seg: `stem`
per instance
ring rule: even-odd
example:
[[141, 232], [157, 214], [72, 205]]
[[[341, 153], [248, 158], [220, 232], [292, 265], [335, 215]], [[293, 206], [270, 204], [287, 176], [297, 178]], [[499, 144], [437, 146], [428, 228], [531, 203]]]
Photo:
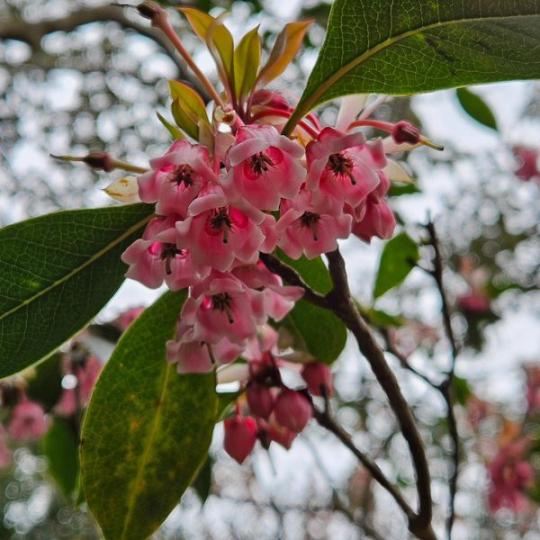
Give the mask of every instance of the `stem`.
[[[290, 118], [290, 113], [284, 110], [272, 108], [268, 108], [255, 114], [251, 119], [255, 121], [261, 118], [271, 116], [277, 116], [286, 118]], [[298, 126], [308, 133], [313, 139], [317, 138], [317, 131], [313, 128], [308, 125], [305, 121], [302, 120], [298, 122]]]
[[225, 105], [218, 92], [209, 80], [199, 68], [189, 53], [185, 48], [181, 40], [171, 24], [165, 10], [155, 5], [155, 14], [152, 18], [152, 25], [160, 29], [166, 36], [183, 58], [205, 89], [218, 106], [225, 110]]
[[418, 513], [409, 518], [409, 530], [420, 538], [436, 538], [431, 528], [432, 508], [430, 477], [428, 464], [422, 440], [407, 402], [402, 394], [396, 378], [387, 363], [383, 352], [376, 342], [373, 335], [360, 315], [354, 302], [351, 298], [344, 261], [339, 250], [326, 254], [329, 262], [329, 268], [335, 286], [328, 298], [333, 310], [343, 321], [356, 338], [359, 348], [368, 361], [379, 383], [385, 392], [408, 445], [415, 469], [417, 481], [418, 505]]

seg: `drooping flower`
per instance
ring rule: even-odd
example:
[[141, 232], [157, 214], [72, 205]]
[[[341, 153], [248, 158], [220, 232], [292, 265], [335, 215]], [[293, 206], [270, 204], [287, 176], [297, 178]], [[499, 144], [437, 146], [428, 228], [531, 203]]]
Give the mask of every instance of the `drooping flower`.
[[273, 126], [249, 125], [239, 129], [236, 136], [236, 143], [229, 149], [228, 156], [229, 172], [222, 181], [228, 195], [233, 203], [244, 200], [258, 210], [274, 211], [278, 209], [281, 198], [294, 198], [297, 194], [302, 183], [305, 179], [305, 170], [300, 160], [303, 155], [303, 149], [299, 144], [280, 134]]
[[244, 461], [254, 448], [257, 438], [257, 422], [251, 417], [244, 417], [237, 414], [235, 417], [224, 420], [224, 447], [227, 453], [240, 464]]
[[208, 149], [204, 146], [197, 144], [192, 144], [185, 140], [175, 141], [165, 155], [150, 162], [151, 170], [138, 178], [140, 200], [144, 202], [156, 202], [156, 213], [163, 215], [173, 214], [185, 217], [189, 205], [207, 182], [217, 182], [217, 177], [210, 165], [211, 165]]
[[284, 388], [277, 398], [274, 407], [274, 414], [278, 423], [287, 428], [297, 433], [301, 432], [311, 418], [313, 413], [311, 405], [306, 397], [302, 393]]
[[331, 128], [324, 128], [320, 133], [317, 140], [312, 142], [307, 146], [306, 153], [308, 169], [307, 186], [313, 193], [313, 206], [321, 212], [337, 215], [342, 214], [344, 203], [354, 208], [359, 206], [379, 184], [379, 176], [376, 172], [386, 166], [386, 159], [380, 141], [374, 144], [366, 144], [364, 136], [359, 132], [346, 134]]
[[281, 216], [277, 224], [276, 229], [278, 236], [278, 245], [290, 258], [297, 259], [304, 254], [308, 259], [312, 259], [324, 253], [334, 251], [337, 247], [337, 238], [347, 238], [351, 232], [352, 222], [352, 217], [342, 212], [338, 214], [320, 213], [312, 203], [312, 193], [306, 190], [302, 191], [294, 201], [283, 201], [281, 207]]
[[20, 441], [25, 441], [36, 440], [43, 436], [48, 431], [49, 423], [42, 406], [38, 403], [30, 400], [24, 395], [20, 402], [13, 408], [10, 421], [8, 427], [8, 432], [13, 439]]
[[268, 419], [273, 410], [275, 399], [271, 389], [255, 382], [248, 386], [247, 393], [247, 399], [250, 410], [253, 415], [267, 419]]
[[329, 367], [325, 364], [318, 362], [311, 362], [304, 366], [301, 373], [303, 378], [307, 383], [309, 392], [313, 395], [318, 396], [331, 396], [333, 391], [332, 380], [332, 375]]
[[535, 179], [540, 182], [540, 158], [539, 160], [540, 153], [538, 150], [521, 146], [517, 146], [513, 148], [513, 152], [518, 161], [518, 166], [515, 172], [517, 177], [524, 181], [530, 181], [531, 179]]
[[173, 227], [178, 217], [172, 216], [166, 217], [156, 217], [149, 222], [141, 238], [132, 243], [123, 253], [121, 257], [122, 261], [129, 265], [126, 277], [136, 280], [151, 288], [157, 288], [162, 285], [164, 281], [171, 290], [177, 290], [188, 287], [208, 275], [210, 268], [199, 265], [195, 268], [192, 256], [189, 250], [176, 247], [176, 231]]

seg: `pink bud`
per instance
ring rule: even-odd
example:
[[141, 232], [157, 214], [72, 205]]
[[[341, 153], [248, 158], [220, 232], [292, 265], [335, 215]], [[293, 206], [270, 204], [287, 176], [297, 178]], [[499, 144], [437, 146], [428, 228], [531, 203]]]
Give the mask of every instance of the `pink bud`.
[[306, 382], [310, 393], [316, 396], [331, 396], [333, 391], [332, 384], [332, 375], [330, 369], [326, 364], [315, 362], [305, 365], [302, 371], [302, 376]]
[[312, 408], [310, 403], [304, 395], [295, 391], [284, 389], [278, 397], [274, 408], [274, 412], [277, 422], [283, 426], [297, 433], [302, 431], [312, 416]]
[[257, 440], [257, 425], [255, 420], [251, 417], [247, 417], [235, 416], [237, 417], [226, 419], [224, 422], [225, 433], [224, 440], [224, 447], [227, 453], [234, 459], [241, 464], [251, 452]]
[[247, 399], [251, 412], [256, 416], [268, 419], [274, 407], [274, 398], [271, 391], [268, 387], [255, 383], [249, 385], [247, 392]]
[[406, 121], [400, 121], [394, 125], [391, 134], [395, 142], [399, 144], [403, 143], [416, 144], [420, 141], [420, 133], [418, 129], [410, 123]]

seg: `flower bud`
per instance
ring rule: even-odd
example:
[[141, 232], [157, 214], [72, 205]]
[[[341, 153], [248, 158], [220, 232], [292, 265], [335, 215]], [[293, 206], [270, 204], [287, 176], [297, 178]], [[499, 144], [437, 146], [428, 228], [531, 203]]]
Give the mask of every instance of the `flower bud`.
[[329, 367], [325, 364], [317, 362], [306, 364], [302, 371], [302, 376], [306, 382], [310, 393], [315, 396], [332, 396], [332, 375]]
[[310, 402], [302, 393], [288, 389], [284, 389], [278, 397], [274, 408], [274, 412], [277, 422], [283, 426], [297, 433], [302, 431], [312, 416], [312, 408]]
[[403, 120], [395, 124], [391, 132], [392, 137], [397, 144], [405, 143], [414, 144], [418, 144], [420, 141], [420, 133], [417, 127], [408, 122]]
[[297, 433], [285, 427], [275, 423], [271, 423], [268, 428], [268, 436], [270, 440], [275, 442], [279, 444], [285, 448], [285, 449], [289, 450], [293, 442], [297, 435]]
[[114, 160], [110, 154], [106, 152], [91, 152], [81, 160], [90, 167], [98, 170], [102, 170], [106, 172], [110, 172], [116, 168], [115, 165]]
[[274, 397], [271, 392], [270, 388], [256, 383], [249, 384], [247, 391], [247, 399], [251, 412], [256, 416], [268, 419], [274, 407]]
[[257, 440], [257, 425], [255, 420], [251, 417], [247, 417], [235, 416], [237, 417], [226, 419], [224, 423], [225, 434], [224, 439], [224, 447], [227, 453], [234, 459], [241, 464], [251, 452]]

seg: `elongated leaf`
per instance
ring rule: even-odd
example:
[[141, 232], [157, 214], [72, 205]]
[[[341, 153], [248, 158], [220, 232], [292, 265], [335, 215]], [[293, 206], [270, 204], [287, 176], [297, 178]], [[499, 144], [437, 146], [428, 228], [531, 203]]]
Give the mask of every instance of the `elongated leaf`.
[[73, 426], [67, 420], [56, 417], [53, 423], [45, 437], [44, 442], [45, 455], [48, 461], [48, 471], [57, 483], [64, 495], [68, 498], [72, 496], [77, 486], [79, 471], [78, 438]]
[[227, 28], [217, 19], [208, 14], [194, 8], [183, 7], [179, 9], [186, 17], [194, 31], [206, 44], [216, 63], [221, 79], [225, 86], [231, 93], [234, 92], [234, 42], [231, 34]]
[[540, 78], [540, 57], [538, 53], [540, 42], [540, 2], [536, 0], [503, 1], [481, 0], [474, 1], [442, 0], [374, 0], [367, 2], [356, 0], [335, 0], [329, 18], [327, 36], [298, 107], [287, 128], [287, 133], [303, 115], [319, 103], [347, 94], [362, 93], [408, 94], [466, 85], [516, 79]]
[[258, 72], [261, 56], [261, 40], [259, 35], [258, 26], [244, 35], [234, 53], [234, 67], [235, 89], [237, 98], [241, 100], [250, 93], [253, 88]]
[[202, 122], [208, 124], [208, 119], [204, 102], [197, 92], [188, 85], [178, 81], [170, 80], [169, 84], [171, 96], [173, 100], [171, 111], [178, 126], [191, 137], [196, 140], [199, 140], [199, 124]]
[[389, 290], [403, 282], [418, 260], [419, 256], [418, 245], [404, 232], [399, 234], [386, 243], [382, 253], [376, 278], [373, 296], [377, 298]]
[[185, 136], [181, 129], [175, 126], [170, 122], [162, 115], [157, 111], [157, 116], [162, 125], [167, 129], [173, 140], [181, 140], [185, 138]]
[[152, 205], [137, 205], [61, 212], [40, 217], [6, 227], [0, 231], [0, 378], [15, 373], [48, 355], [89, 322], [113, 295], [122, 282], [126, 266], [119, 260], [123, 250], [140, 235], [153, 210]]
[[305, 21], [300, 21], [287, 24], [283, 30], [278, 36], [269, 57], [258, 78], [257, 84], [266, 85], [283, 73], [299, 51], [306, 33], [313, 20], [307, 20]]
[[457, 88], [456, 93], [459, 102], [464, 111], [472, 118], [485, 126], [494, 130], [498, 130], [496, 118], [490, 108], [482, 98], [478, 95], [465, 88]]
[[81, 462], [83, 488], [90, 508], [108, 540], [140, 540], [148, 537], [169, 514], [206, 459], [217, 412], [217, 396], [215, 392], [215, 378], [213, 374], [179, 375], [174, 365], [167, 363], [165, 355], [165, 342], [174, 336], [178, 314], [187, 294], [183, 292], [167, 293], [141, 315], [129, 328], [120, 340], [95, 387], [83, 427]]
[[[319, 360], [331, 364], [339, 356], [345, 345], [347, 334], [344, 324], [331, 312], [314, 305], [304, 300], [300, 300], [288, 316], [287, 320], [302, 339], [309, 353]], [[328, 271], [321, 258], [309, 260], [304, 257], [298, 260], [292, 260], [282, 253], [278, 254], [282, 260], [297, 270], [307, 284], [320, 293], [328, 293], [332, 287], [332, 281]]]

